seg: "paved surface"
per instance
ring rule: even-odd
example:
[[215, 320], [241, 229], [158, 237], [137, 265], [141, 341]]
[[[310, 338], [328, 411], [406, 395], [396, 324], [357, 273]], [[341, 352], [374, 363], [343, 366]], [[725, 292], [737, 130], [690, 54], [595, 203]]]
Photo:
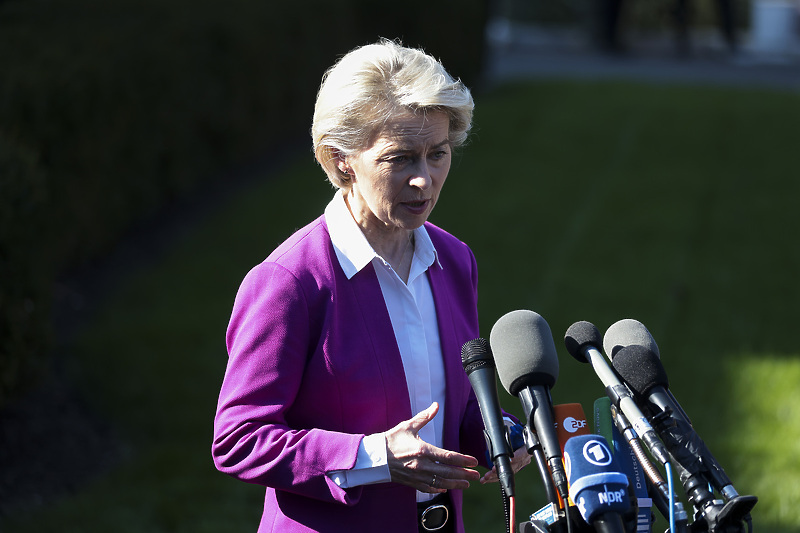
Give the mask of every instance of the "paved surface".
[[781, 52], [756, 51], [745, 44], [734, 54], [727, 51], [713, 34], [698, 34], [693, 36], [693, 51], [688, 55], [680, 56], [670, 36], [629, 39], [624, 53], [612, 55], [599, 52], [583, 35], [573, 30], [550, 30], [536, 27], [514, 28], [514, 32], [492, 31], [490, 26], [487, 76], [491, 84], [516, 79], [574, 78], [583, 79], [627, 79], [658, 83], [689, 83], [749, 87], [763, 87], [800, 92], [800, 35], [797, 46]]

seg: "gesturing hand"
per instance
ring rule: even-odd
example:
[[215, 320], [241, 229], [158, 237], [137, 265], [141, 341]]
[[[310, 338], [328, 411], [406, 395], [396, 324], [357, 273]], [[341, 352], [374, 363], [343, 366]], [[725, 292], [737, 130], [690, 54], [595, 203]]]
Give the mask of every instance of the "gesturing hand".
[[[512, 471], [516, 473], [531, 462], [531, 456], [526, 450], [525, 446], [522, 446], [516, 450], [511, 460]], [[480, 480], [481, 484], [490, 483], [499, 481], [496, 466], [493, 466], [491, 470], [487, 471]]]
[[478, 465], [478, 461], [474, 457], [436, 447], [420, 439], [418, 435], [419, 430], [435, 417], [439, 409], [438, 403], [434, 402], [429, 408], [421, 412], [409, 420], [402, 422], [385, 433], [387, 448], [387, 457], [392, 481], [409, 486], [421, 492], [442, 493], [450, 489], [465, 489], [469, 487], [469, 482], [478, 480], [480, 476], [478, 472], [472, 469]]

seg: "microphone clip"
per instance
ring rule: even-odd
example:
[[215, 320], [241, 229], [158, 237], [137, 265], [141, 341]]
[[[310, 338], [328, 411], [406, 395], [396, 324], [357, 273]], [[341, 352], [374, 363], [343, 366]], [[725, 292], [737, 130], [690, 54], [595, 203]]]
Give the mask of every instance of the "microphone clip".
[[673, 411], [668, 405], [664, 410], [660, 410], [655, 414], [652, 417], [650, 421], [653, 428], [660, 433], [661, 432], [676, 427], [677, 423], [673, 416]]

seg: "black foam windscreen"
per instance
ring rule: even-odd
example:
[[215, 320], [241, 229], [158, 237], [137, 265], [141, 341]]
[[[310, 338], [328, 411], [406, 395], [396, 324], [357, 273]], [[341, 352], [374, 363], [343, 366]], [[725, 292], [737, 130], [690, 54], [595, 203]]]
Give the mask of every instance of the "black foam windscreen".
[[564, 340], [566, 348], [571, 355], [580, 362], [589, 362], [582, 350], [588, 346], [592, 346], [599, 349], [602, 344], [602, 338], [598, 329], [592, 323], [585, 321], [580, 321], [571, 325], [566, 332]]
[[631, 345], [622, 348], [618, 351], [612, 362], [613, 367], [635, 393], [644, 397], [654, 386], [661, 386], [667, 390], [669, 386], [667, 374], [659, 357], [646, 347], [637, 345]]
[[606, 354], [612, 360], [620, 349], [626, 346], [637, 345], [645, 347], [652, 351], [656, 356], [660, 357], [660, 353], [657, 345], [653, 337], [646, 327], [639, 321], [632, 319], [622, 319], [608, 328], [603, 339], [603, 347]]
[[506, 391], [515, 396], [525, 387], [541, 385], [552, 387], [558, 378], [559, 368], [558, 359], [550, 327], [539, 314], [528, 310], [518, 310], [510, 312], [498, 319], [490, 332], [490, 342], [499, 378]]

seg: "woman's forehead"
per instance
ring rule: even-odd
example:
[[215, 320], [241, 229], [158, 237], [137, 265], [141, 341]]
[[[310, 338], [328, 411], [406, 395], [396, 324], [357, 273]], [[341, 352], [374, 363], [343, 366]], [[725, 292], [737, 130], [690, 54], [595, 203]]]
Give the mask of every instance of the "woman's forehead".
[[444, 112], [436, 111], [423, 114], [404, 113], [396, 116], [385, 122], [375, 137], [375, 144], [398, 144], [411, 146], [449, 143], [449, 118]]

